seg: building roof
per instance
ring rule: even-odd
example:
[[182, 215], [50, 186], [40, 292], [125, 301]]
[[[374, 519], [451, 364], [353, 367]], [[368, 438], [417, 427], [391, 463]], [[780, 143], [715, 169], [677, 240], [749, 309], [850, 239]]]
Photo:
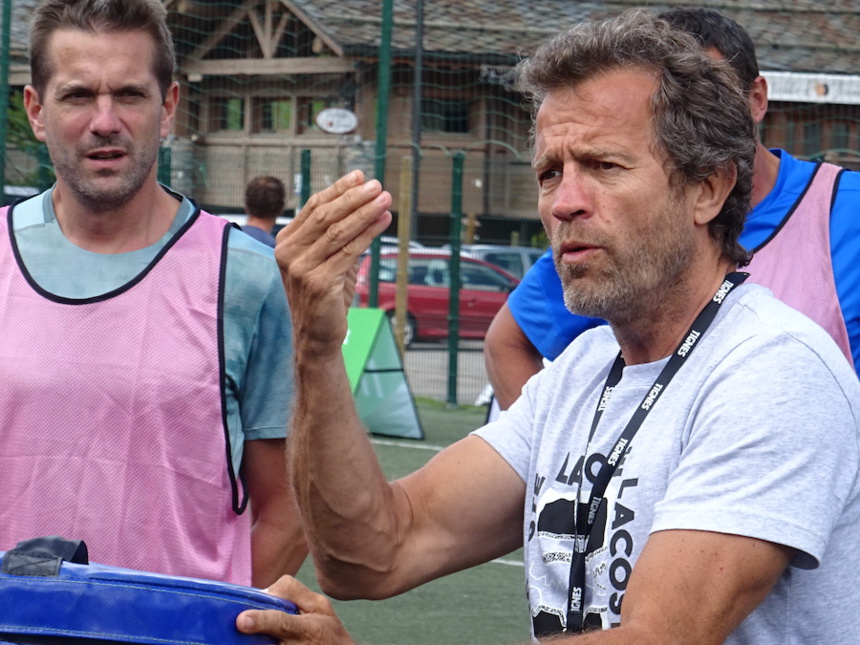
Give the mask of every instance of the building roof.
[[[646, 6], [655, 13], [673, 7], [695, 5], [712, 7], [735, 19], [747, 29], [756, 45], [761, 70], [847, 74], [857, 74], [860, 67], [860, 4], [855, 0], [693, 0], [686, 2], [679, 0], [610, 0], [603, 2], [590, 0], [425, 0], [424, 5], [424, 46], [428, 56], [476, 60], [486, 63], [512, 63], [547, 37], [578, 21], [609, 16], [634, 6]], [[382, 2], [378, 0], [280, 0], [342, 54], [348, 57], [375, 57], [379, 46]], [[393, 0], [392, 47], [396, 56], [410, 56], [414, 54], [416, 0]], [[204, 35], [248, 0], [165, 0], [169, 7], [180, 5], [194, 9], [206, 22]], [[12, 62], [20, 62], [26, 50], [29, 18], [37, 0], [14, 0], [11, 34]]]
[[[578, 21], [615, 15], [630, 7], [645, 6], [655, 12], [679, 6], [709, 6], [736, 20], [748, 30], [757, 46], [757, 54], [761, 70], [855, 74], [860, 70], [860, 4], [855, 0], [704, 0], [686, 2], [675, 0], [644, 2], [640, 0], [578, 1], [574, 0], [429, 0], [424, 3], [424, 45], [426, 53], [487, 60], [488, 54], [514, 61], [521, 53], [526, 53], [547, 37]], [[381, 0], [284, 0], [340, 46], [346, 56], [373, 55], [380, 44]], [[416, 0], [393, 0], [392, 49], [400, 55], [414, 52]]]

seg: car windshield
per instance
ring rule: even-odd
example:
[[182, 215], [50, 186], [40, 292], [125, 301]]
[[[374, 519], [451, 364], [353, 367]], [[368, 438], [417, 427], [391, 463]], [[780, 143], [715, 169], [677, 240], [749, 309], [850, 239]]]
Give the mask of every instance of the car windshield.
[[[461, 257], [460, 274], [461, 288], [475, 290], [501, 292], [509, 291], [511, 287], [510, 280], [506, 277], [487, 266]], [[408, 284], [446, 288], [450, 286], [449, 258], [419, 258], [409, 258], [408, 267]], [[397, 278], [397, 257], [386, 257], [380, 259], [379, 278], [380, 282], [394, 283]]]

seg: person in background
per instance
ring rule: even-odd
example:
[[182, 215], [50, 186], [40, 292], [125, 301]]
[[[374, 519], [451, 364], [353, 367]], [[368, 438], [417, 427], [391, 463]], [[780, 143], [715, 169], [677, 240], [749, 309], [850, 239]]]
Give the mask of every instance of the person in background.
[[109, 565], [262, 586], [298, 569], [308, 549], [289, 487], [284, 448], [291, 395], [292, 328], [287, 304], [273, 253], [219, 218], [200, 211], [191, 201], [156, 182], [156, 162], [161, 139], [171, 131], [180, 93], [172, 77], [175, 52], [160, 0], [42, 0], [34, 13], [30, 35], [31, 84], [25, 88], [24, 103], [35, 137], [46, 143], [58, 178], [52, 189], [0, 211], [0, 338], [0, 471], [0, 550], [41, 534], [85, 540], [94, 560]]
[[248, 219], [241, 229], [247, 234], [257, 240], [271, 247], [275, 247], [275, 239], [272, 233], [277, 217], [283, 213], [286, 196], [284, 184], [277, 177], [262, 175], [254, 178], [248, 182], [245, 191], [244, 204]]
[[[290, 436], [292, 478], [321, 589], [336, 598], [383, 598], [522, 548], [533, 637], [572, 645], [678, 643], [746, 645], [797, 643], [854, 644], [860, 625], [860, 587], [845, 583], [845, 573], [860, 567], [856, 534], [860, 525], [860, 382], [834, 340], [813, 321], [775, 298], [766, 287], [744, 283], [749, 253], [738, 244], [752, 189], [756, 126], [735, 75], [724, 61], [711, 60], [689, 34], [640, 9], [609, 20], [581, 23], [544, 43], [519, 66], [518, 81], [536, 110], [533, 165], [539, 186], [538, 211], [551, 242], [567, 305], [573, 312], [609, 321], [577, 338], [555, 362], [531, 379], [509, 412], [439, 453], [416, 473], [388, 483], [355, 409], [341, 351], [355, 279], [355, 260], [391, 220], [391, 195], [356, 171], [314, 196], [279, 238], [276, 250], [295, 324], [297, 398]], [[290, 618], [276, 612], [239, 615], [237, 627], [271, 633], [286, 643], [347, 642], [338, 623], [318, 598], [301, 599], [310, 613]], [[290, 594], [287, 580], [276, 592]]]
[[[783, 150], [770, 150], [757, 140], [752, 206], [739, 242], [753, 253], [750, 280], [770, 288], [776, 296], [824, 326], [856, 368], [860, 370], [860, 216], [860, 175], [829, 164], [798, 160]], [[486, 370], [500, 409], [507, 409], [519, 395], [526, 380], [543, 367], [543, 359], [555, 360], [575, 337], [603, 321], [573, 314], [564, 305], [560, 280], [549, 252], [534, 265], [490, 325], [484, 346]], [[757, 124], [762, 123], [768, 107], [767, 84], [759, 72], [754, 43], [742, 25], [708, 8], [679, 8], [661, 14], [668, 22], [691, 33], [712, 57], [726, 59], [737, 74]]]

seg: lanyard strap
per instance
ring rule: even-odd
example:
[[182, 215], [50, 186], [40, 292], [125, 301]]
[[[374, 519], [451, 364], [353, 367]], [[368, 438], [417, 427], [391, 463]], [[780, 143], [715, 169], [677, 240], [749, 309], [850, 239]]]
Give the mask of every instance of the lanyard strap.
[[[633, 438], [665, 389], [697, 345], [699, 340], [711, 324], [725, 298], [732, 289], [746, 280], [748, 273], [734, 272], [728, 274], [712, 299], [705, 305], [633, 414], [595, 477], [587, 508], [586, 526], [582, 535], [579, 531], [578, 513], [579, 493], [575, 501], [574, 538], [571, 562], [566, 631], [580, 630], [584, 622], [585, 559], [592, 550], [592, 531], [599, 507], [603, 503], [606, 490]], [[612, 366], [596, 409], [590, 430], [589, 439], [590, 444], [614, 388], [620, 382], [625, 364], [620, 351]], [[586, 453], [580, 473], [579, 486], [581, 490], [583, 473], [588, 462]]]

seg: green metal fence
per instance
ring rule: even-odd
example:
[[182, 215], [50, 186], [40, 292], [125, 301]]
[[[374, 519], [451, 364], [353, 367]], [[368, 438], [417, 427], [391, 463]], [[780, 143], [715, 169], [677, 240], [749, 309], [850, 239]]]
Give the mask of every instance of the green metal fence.
[[[395, 0], [165, 0], [179, 58], [176, 76], [182, 96], [176, 124], [159, 157], [159, 179], [215, 213], [241, 212], [244, 185], [257, 174], [275, 174], [291, 189], [287, 215], [294, 213], [311, 195], [354, 167], [380, 179], [394, 195], [394, 221], [389, 233], [397, 235], [399, 217], [411, 217], [411, 237], [428, 245], [477, 241], [540, 247], [547, 244], [536, 214], [536, 191], [529, 154], [530, 117], [511, 73], [520, 55], [555, 31], [583, 17], [613, 13], [637, 3], [627, 0], [598, 3], [478, 2]], [[859, 68], [854, 35], [860, 27], [860, 6], [846, 1], [824, 7], [807, 0], [790, 3], [764, 0], [754, 6], [733, 2], [706, 2], [744, 23], [757, 42], [762, 70], [786, 73], [834, 72], [847, 78]], [[798, 157], [827, 159], [854, 169], [860, 165], [860, 101], [838, 97], [827, 79], [814, 86], [816, 95], [806, 101], [790, 93], [799, 78], [788, 78], [788, 93], [771, 102], [760, 132], [766, 145], [783, 148]], [[0, 175], [12, 192], [49, 187], [54, 178], [45, 147], [31, 138], [21, 100], [23, 86], [0, 78]], [[25, 23], [28, 0], [4, 0], [0, 76], [20, 62], [25, 43], [8, 39], [10, 19]], [[455, 338], [449, 345], [450, 379], [443, 400], [464, 403], [457, 381], [463, 355]], [[319, 118], [328, 107], [350, 110], [358, 124], [348, 132], [331, 132]], [[668, 1], [648, 4], [656, 12], [674, 5]], [[450, 311], [452, 329], [457, 323], [457, 311]], [[418, 170], [402, 183], [407, 168]]]

